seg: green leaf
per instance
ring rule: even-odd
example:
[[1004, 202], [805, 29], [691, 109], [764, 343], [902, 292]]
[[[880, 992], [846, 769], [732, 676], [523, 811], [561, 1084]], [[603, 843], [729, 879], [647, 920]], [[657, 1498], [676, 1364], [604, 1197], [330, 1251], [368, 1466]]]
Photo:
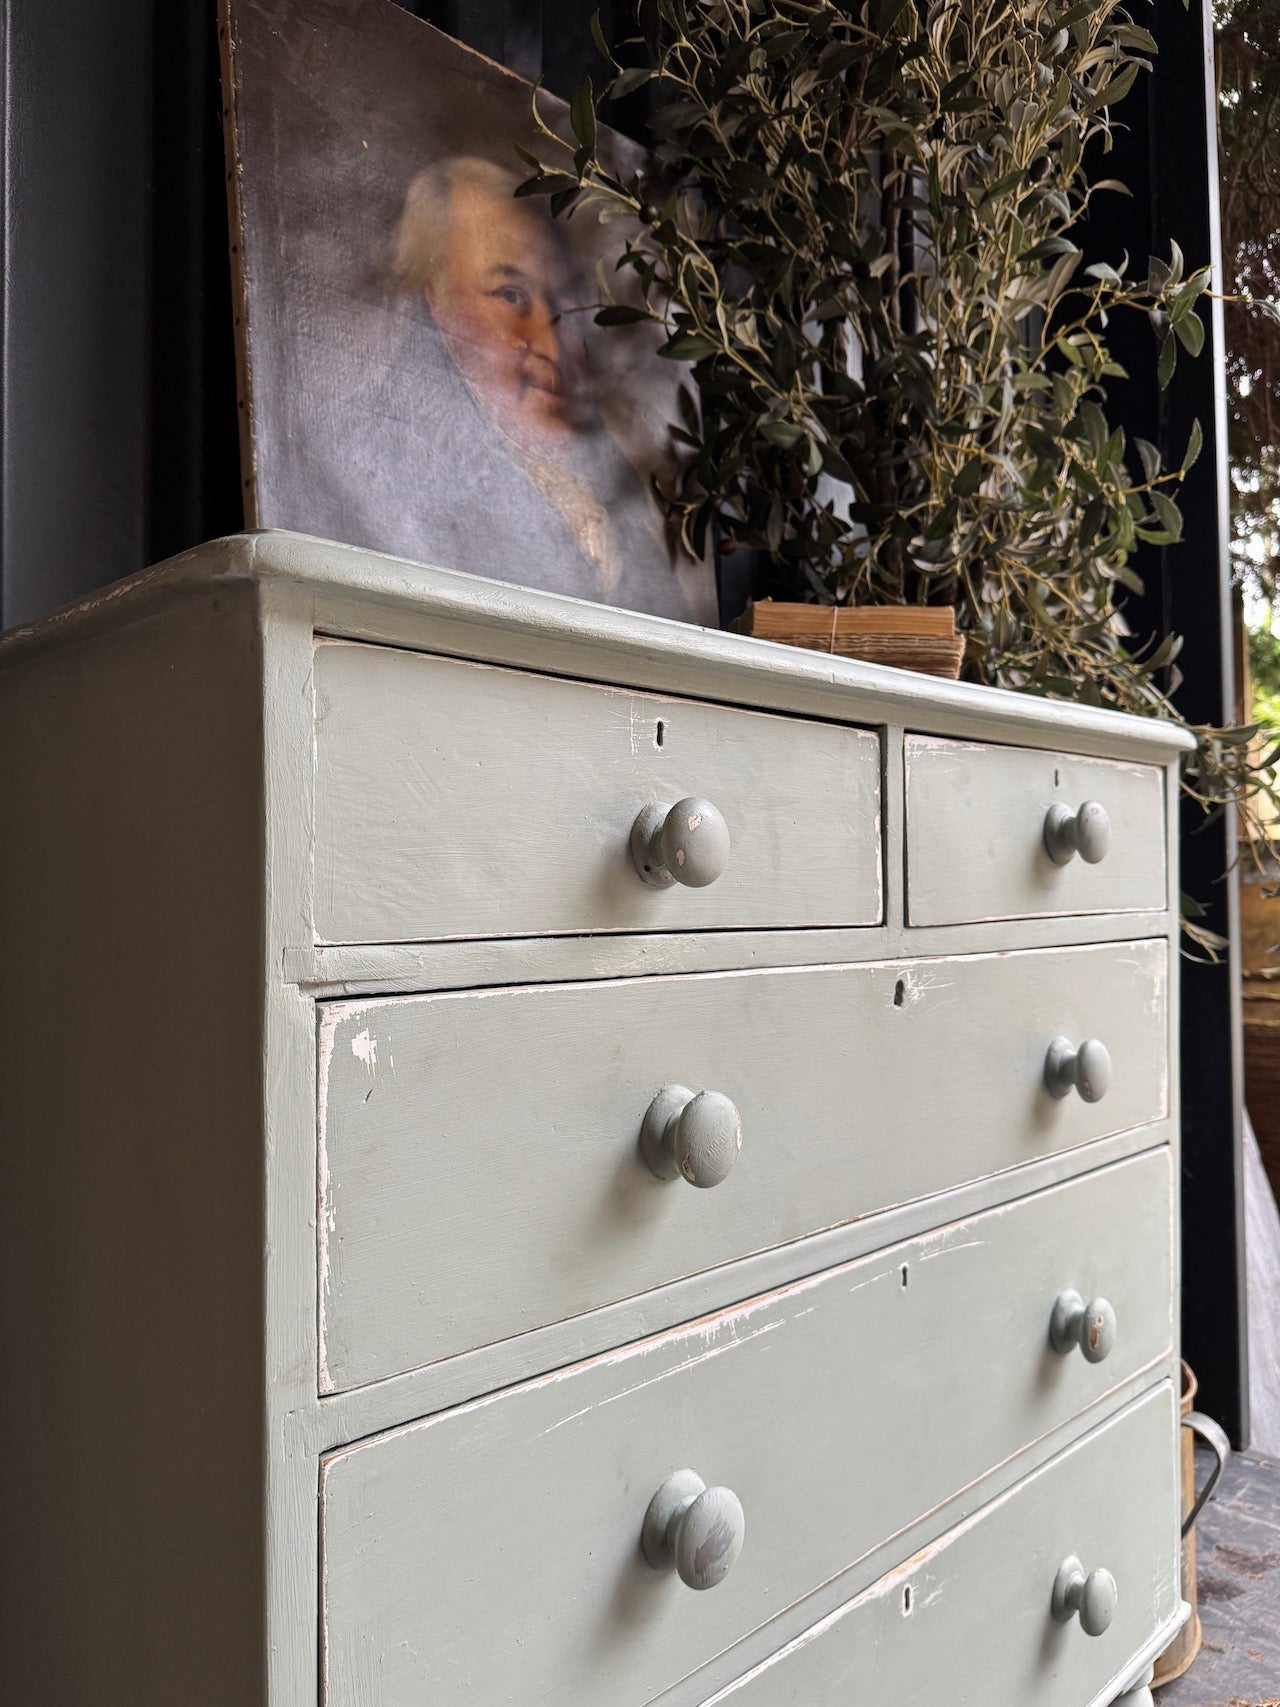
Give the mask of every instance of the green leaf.
[[575, 183], [572, 187], [555, 192], [550, 196], [549, 209], [553, 219], [572, 208], [579, 199], [582, 193], [580, 186]]
[[799, 427], [792, 423], [783, 421], [764, 421], [760, 427], [760, 433], [766, 440], [782, 449], [791, 450], [807, 440], [808, 435]]
[[1205, 327], [1198, 315], [1193, 312], [1184, 319], [1174, 323], [1174, 333], [1192, 357], [1200, 355], [1205, 339]]
[[518, 197], [537, 195], [555, 195], [570, 191], [577, 193], [581, 186], [577, 177], [561, 172], [545, 172], [519, 185], [514, 193]]
[[1181, 471], [1183, 475], [1195, 464], [1201, 452], [1203, 445], [1203, 433], [1200, 422], [1197, 418], [1193, 422], [1186, 451], [1181, 466]]
[[969, 496], [977, 492], [983, 481], [987, 472], [987, 465], [982, 457], [974, 457], [957, 472], [950, 482], [950, 490], [953, 495], [960, 497]]
[[1159, 295], [1171, 281], [1172, 273], [1170, 266], [1156, 256], [1149, 256], [1147, 282], [1147, 291], [1153, 295]]
[[696, 362], [720, 352], [720, 346], [707, 335], [697, 332], [679, 332], [658, 350], [658, 354], [669, 359]]
[[622, 71], [612, 82], [609, 87], [609, 94], [613, 99], [621, 100], [654, 79], [656, 74], [652, 69], [643, 67], [634, 67]]
[[1171, 541], [1179, 541], [1182, 533], [1182, 518], [1178, 507], [1168, 495], [1157, 488], [1150, 493], [1150, 501], [1162, 527], [1169, 534]]
[[1183, 638], [1176, 634], [1168, 634], [1145, 662], [1147, 669], [1152, 673], [1170, 665], [1182, 650]]
[[612, 66], [616, 69], [618, 63], [608, 45], [603, 33], [599, 13], [592, 13], [590, 24], [590, 30], [594, 44], [601, 56]]
[[1139, 455], [1145, 480], [1149, 483], [1155, 480], [1161, 472], [1162, 461], [1160, 453], [1152, 443], [1140, 437], [1135, 437], [1134, 443]]
[[1165, 338], [1159, 353], [1157, 368], [1158, 383], [1161, 389], [1167, 388], [1175, 371], [1177, 355], [1177, 342], [1173, 335]]
[[596, 142], [596, 118], [594, 96], [591, 80], [588, 76], [575, 90], [570, 103], [570, 120], [573, 133], [580, 146], [586, 150], [593, 150]]
[[1084, 103], [1083, 110], [1085, 114], [1091, 114], [1104, 108], [1119, 104], [1132, 88], [1140, 67], [1137, 62], [1130, 62], [1096, 92], [1093, 97]]
[[655, 319], [654, 315], [645, 310], [630, 306], [618, 304], [601, 308], [594, 316], [594, 324], [601, 326], [620, 326], [633, 325], [639, 322]]

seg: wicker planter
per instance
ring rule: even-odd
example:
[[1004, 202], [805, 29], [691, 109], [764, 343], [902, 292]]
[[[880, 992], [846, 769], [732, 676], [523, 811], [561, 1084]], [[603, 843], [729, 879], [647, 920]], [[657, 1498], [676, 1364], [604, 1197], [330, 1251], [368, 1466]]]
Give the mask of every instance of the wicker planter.
[[897, 606], [841, 607], [763, 600], [749, 604], [744, 614], [731, 625], [736, 631], [785, 644], [954, 679], [958, 677], [964, 649], [964, 638], [956, 633], [952, 607]]

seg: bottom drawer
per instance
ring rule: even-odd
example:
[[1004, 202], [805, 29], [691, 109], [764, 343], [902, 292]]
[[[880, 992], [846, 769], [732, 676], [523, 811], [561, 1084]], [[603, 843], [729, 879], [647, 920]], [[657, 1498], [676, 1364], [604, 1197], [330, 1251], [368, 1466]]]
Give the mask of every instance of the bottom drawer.
[[[1167, 1383], [1139, 1400], [711, 1699], [704, 1707], [806, 1707], [860, 1701], [898, 1707], [1029, 1707], [1105, 1707], [1128, 1666], [1180, 1607], [1173, 1390]], [[1059, 1622], [1052, 1610], [1054, 1583], [1063, 1562], [1074, 1556], [1086, 1571], [1107, 1570], [1117, 1586], [1109, 1627], [1090, 1636], [1077, 1615]]]

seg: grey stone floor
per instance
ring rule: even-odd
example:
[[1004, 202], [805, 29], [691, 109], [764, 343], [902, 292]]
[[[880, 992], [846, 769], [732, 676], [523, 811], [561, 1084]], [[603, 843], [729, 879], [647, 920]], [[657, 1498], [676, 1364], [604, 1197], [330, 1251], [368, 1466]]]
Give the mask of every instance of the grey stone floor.
[[1185, 1675], [1156, 1693], [1157, 1707], [1280, 1707], [1280, 1462], [1248, 1453], [1234, 1457], [1199, 1522], [1199, 1594], [1204, 1643], [1199, 1656]]

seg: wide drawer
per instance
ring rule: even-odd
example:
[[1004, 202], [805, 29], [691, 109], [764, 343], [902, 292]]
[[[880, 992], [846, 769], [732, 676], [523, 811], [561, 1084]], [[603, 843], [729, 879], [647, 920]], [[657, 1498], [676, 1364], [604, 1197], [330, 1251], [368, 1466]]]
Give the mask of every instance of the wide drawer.
[[[1161, 1386], [984, 1509], [977, 1521], [960, 1525], [738, 1681], [709, 1698], [705, 1707], [815, 1707], [819, 1703], [865, 1703], [889, 1707], [1109, 1707], [1113, 1688], [1141, 1649], [1180, 1609], [1172, 1388]], [[1052, 1615], [1052, 1589], [1060, 1564], [1075, 1556], [1087, 1573], [1101, 1567], [1114, 1577], [1118, 1593], [1114, 1621], [1097, 1637], [1086, 1636], [1077, 1618], [1062, 1623]]]
[[[1168, 904], [1165, 856], [1164, 773], [1157, 767], [910, 735], [905, 742], [908, 920], [918, 926], [1068, 914], [1162, 910]], [[1045, 845], [1045, 824], [1052, 807], [1063, 807], [1072, 816], [1088, 801], [1103, 807], [1110, 835], [1083, 840], [1089, 859], [1062, 846], [1058, 864]]]
[[[640, 1707], [1127, 1379], [1171, 1356], [1172, 1249], [1170, 1156], [1162, 1149], [743, 1303], [715, 1315], [328, 1455], [322, 1463], [322, 1580], [326, 1697], [329, 1707], [420, 1707], [426, 1700], [475, 1707], [516, 1699], [527, 1707]], [[725, 1581], [702, 1594], [645, 1563], [638, 1543], [651, 1496], [683, 1468], [736, 1493], [745, 1515], [746, 1545]], [[1065, 1289], [1111, 1302], [1118, 1329], [1111, 1353], [1098, 1363], [1049, 1346], [1055, 1303]]]
[[[589, 932], [869, 925], [881, 919], [880, 739], [851, 727], [650, 695], [422, 654], [341, 642], [319, 642], [314, 657], [316, 740], [314, 900], [317, 937], [335, 943]], [[644, 806], [671, 806], [687, 797], [709, 798], [729, 826], [730, 852], [722, 874], [704, 887], [651, 887], [640, 878], [629, 849], [632, 826]]]
[[[321, 1390], [346, 1389], [573, 1316], [843, 1222], [1163, 1117], [1167, 1110], [1167, 943], [1156, 941], [926, 960], [543, 986], [330, 1004], [321, 1009], [319, 1047]], [[742, 1147], [732, 1172], [711, 1190], [653, 1176], [637, 1142], [654, 1094], [671, 1085], [728, 1096], [741, 1118]], [[1050, 1095], [1044, 1085], [1045, 1056], [1054, 1037], [1101, 1040], [1112, 1056], [1112, 1084], [1100, 1102]]]

